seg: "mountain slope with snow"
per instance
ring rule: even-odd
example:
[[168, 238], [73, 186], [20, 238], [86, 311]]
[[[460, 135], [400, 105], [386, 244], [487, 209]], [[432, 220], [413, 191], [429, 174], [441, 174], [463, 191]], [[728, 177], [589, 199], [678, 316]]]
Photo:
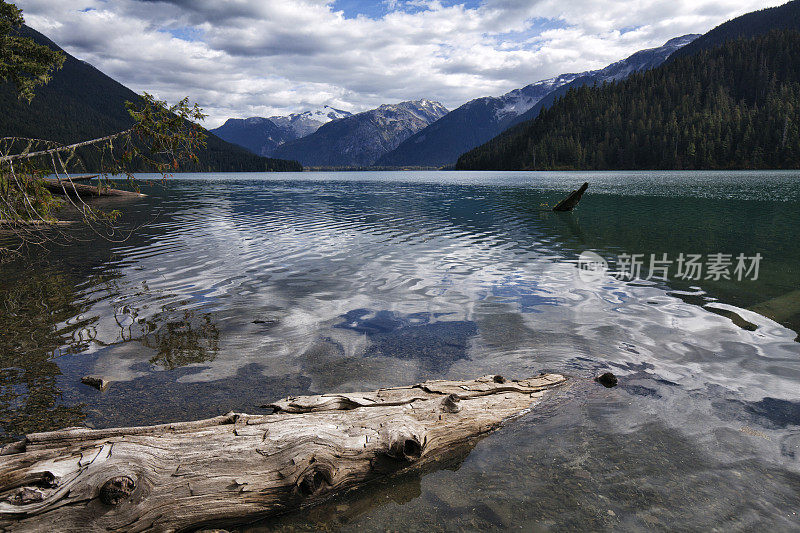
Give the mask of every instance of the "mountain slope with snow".
[[305, 161], [308, 166], [345, 167], [373, 165], [378, 158], [395, 147], [407, 138], [449, 112], [441, 103], [423, 99], [418, 101], [409, 101], [396, 104], [385, 104], [375, 109], [330, 122], [322, 126], [315, 132], [305, 137], [283, 144], [275, 150], [274, 154], [292, 154], [300, 161]]
[[613, 81], [623, 79], [632, 73], [653, 68], [661, 64], [676, 50], [692, 41], [698, 35], [687, 35], [669, 41], [661, 47], [637, 52], [626, 59], [619, 61], [599, 70], [573, 74], [563, 74], [554, 78], [537, 82], [497, 97], [484, 97], [468, 102], [404, 141], [397, 148], [380, 158], [375, 164], [382, 166], [442, 166], [454, 163], [461, 154], [484, 143], [533, 113], [538, 114], [543, 102], [552, 102], [554, 95], [564, 94], [568, 88], [596, 82]]
[[352, 113], [345, 111], [336, 109], [326, 105], [321, 108], [314, 110], [291, 114], [287, 116], [273, 116], [269, 118], [274, 124], [285, 131], [294, 135], [294, 139], [302, 138], [313, 133], [319, 129], [322, 125], [335, 120], [352, 116]]
[[657, 67], [664, 63], [673, 53], [700, 37], [698, 34], [688, 34], [668, 41], [661, 47], [639, 51], [624, 60], [616, 62], [602, 69], [581, 74], [572, 81], [558, 88], [539, 101], [530, 109], [503, 125], [502, 131], [512, 126], [534, 118], [540, 113], [542, 108], [551, 106], [560, 97], [567, 93], [570, 89], [588, 85], [614, 82], [622, 80], [634, 73], [649, 70]]
[[243, 147], [258, 155], [269, 156], [282, 144], [304, 137], [313, 133], [326, 123], [351, 116], [350, 112], [339, 110], [326, 105], [321, 108], [300, 113], [295, 113], [285, 116], [273, 116], [268, 118], [254, 117], [243, 119], [229, 119], [221, 126], [211, 131], [216, 135], [225, 140]]

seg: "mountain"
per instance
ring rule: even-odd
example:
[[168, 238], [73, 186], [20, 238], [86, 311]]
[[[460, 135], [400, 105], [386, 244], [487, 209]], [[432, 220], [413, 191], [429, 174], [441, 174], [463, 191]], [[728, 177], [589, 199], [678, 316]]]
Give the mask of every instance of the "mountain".
[[570, 90], [592, 85], [619, 81], [634, 73], [646, 71], [657, 67], [662, 64], [677, 51], [689, 44], [700, 36], [696, 34], [688, 34], [668, 41], [661, 47], [637, 52], [625, 60], [614, 63], [598, 71], [589, 72], [558, 88], [539, 101], [530, 109], [504, 125], [508, 128], [537, 117], [543, 109], [549, 107]]
[[287, 132], [295, 139], [304, 137], [313, 133], [317, 130], [324, 124], [331, 121], [352, 116], [352, 113], [345, 111], [336, 109], [326, 105], [319, 109], [291, 114], [287, 116], [273, 116], [269, 118], [275, 125]]
[[669, 59], [671, 60], [696, 54], [700, 51], [709, 49], [729, 41], [742, 38], [750, 38], [768, 33], [773, 30], [783, 29], [800, 31], [800, 0], [795, 0], [786, 4], [776, 7], [760, 10], [743, 15], [720, 25], [711, 30], [688, 45], [672, 54]]
[[485, 97], [470, 101], [409, 138], [392, 151], [379, 159], [376, 164], [380, 166], [442, 166], [451, 164], [463, 153], [487, 141], [521, 120], [521, 117], [531, 118], [531, 110], [536, 109], [534, 116], [541, 109], [540, 102], [553, 100], [549, 95], [558, 94], [562, 87], [574, 87], [586, 84], [623, 79], [633, 73], [653, 68], [661, 64], [676, 50], [692, 41], [698, 35], [687, 35], [669, 41], [661, 47], [638, 52], [627, 58], [599, 70], [575, 74], [564, 74], [554, 78], [537, 82], [499, 97]]
[[[50, 83], [36, 90], [36, 95], [30, 104], [17, 98], [16, 92], [10, 84], [0, 84], [0, 137], [13, 136], [47, 139], [66, 144], [92, 139], [127, 129], [133, 122], [125, 107], [125, 101], [140, 102], [138, 95], [90, 65], [64, 52], [66, 59], [63, 68], [54, 74]], [[238, 146], [226, 142], [211, 133], [207, 139], [207, 147], [198, 153], [200, 164], [185, 167], [185, 170], [243, 171], [288, 170], [303, 170], [299, 163], [259, 157]], [[61, 50], [57, 45], [38, 32], [28, 27], [22, 27], [19, 33], [55, 50]], [[88, 170], [96, 169], [96, 162], [91, 160], [87, 150], [77, 154], [84, 159]]]
[[242, 147], [257, 155], [268, 156], [280, 145], [297, 137], [278, 126], [269, 119], [258, 117], [243, 119], [229, 119], [221, 126], [210, 131], [224, 140]]
[[221, 126], [210, 131], [225, 141], [239, 145], [258, 155], [265, 156], [271, 156], [279, 145], [309, 135], [314, 132], [325, 123], [353, 115], [349, 112], [336, 109], [326, 105], [320, 109], [291, 114], [287, 116], [275, 116], [267, 118], [255, 117], [244, 119], [229, 119]]
[[307, 166], [344, 167], [372, 166], [378, 158], [394, 148], [408, 137], [445, 115], [448, 111], [441, 103], [424, 100], [411, 101], [390, 105], [382, 105], [376, 109], [360, 113], [325, 124], [312, 134], [279, 146], [273, 154], [277, 157], [295, 159]]
[[656, 69], [634, 75], [618, 83], [572, 89], [535, 119], [524, 123], [461, 156], [455, 168], [464, 170], [569, 169], [792, 169], [800, 167], [800, 33], [792, 30], [776, 30], [754, 38], [743, 38], [685, 57], [677, 58]]
[[453, 163], [461, 153], [488, 140], [499, 133], [504, 129], [501, 125], [529, 108], [555, 88], [571, 81], [576, 75], [569, 74], [531, 84], [523, 88], [512, 91], [500, 97], [482, 97], [466, 103], [405, 140], [392, 151], [384, 155], [375, 163], [379, 166], [441, 166]]

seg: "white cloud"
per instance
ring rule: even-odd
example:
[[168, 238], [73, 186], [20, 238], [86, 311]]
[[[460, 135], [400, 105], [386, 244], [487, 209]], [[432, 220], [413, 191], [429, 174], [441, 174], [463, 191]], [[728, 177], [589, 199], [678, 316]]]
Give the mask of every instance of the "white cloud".
[[[753, 10], [781, 4], [783, 0], [486, 0], [479, 6], [445, 5], [438, 1], [384, 2], [390, 11], [378, 20], [362, 16], [347, 18], [330, 0], [17, 0], [29, 24], [65, 48], [136, 91], [146, 90], [174, 102], [187, 94], [211, 115], [208, 125], [214, 127], [228, 117], [281, 114], [326, 104], [356, 112], [384, 103], [424, 97], [439, 100], [451, 109], [475, 97], [498, 94], [553, 75], [602, 67], [640, 49], [657, 46], [677, 35], [703, 32], [728, 19]], [[537, 21], [550, 20], [551, 29], [537, 30]]]

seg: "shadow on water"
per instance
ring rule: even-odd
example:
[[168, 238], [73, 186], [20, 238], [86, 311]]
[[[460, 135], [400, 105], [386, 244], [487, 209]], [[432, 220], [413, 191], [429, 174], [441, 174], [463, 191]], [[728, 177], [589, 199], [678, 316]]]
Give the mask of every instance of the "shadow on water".
[[418, 359], [426, 371], [438, 373], [445, 372], [456, 360], [468, 358], [467, 352], [469, 339], [477, 333], [477, 326], [471, 321], [447, 320], [433, 323], [432, 319], [440, 319], [447, 314], [415, 313], [403, 316], [389, 311], [372, 312], [366, 309], [357, 309], [344, 314], [342, 322], [332, 327], [351, 330], [365, 335], [370, 342], [369, 348], [363, 353], [363, 357], [392, 357], [400, 359]]
[[80, 425], [85, 417], [83, 404], [65, 404], [62, 400], [62, 391], [57, 380], [61, 373], [55, 355], [63, 351], [69, 354], [80, 353], [86, 345], [79, 339], [76, 343], [73, 336], [84, 325], [77, 322], [61, 330], [55, 326], [81, 313], [86, 307], [77, 303], [73, 280], [54, 271], [44, 271], [16, 277], [5, 277], [0, 284], [0, 385], [0, 424], [4, 430], [1, 439], [37, 431]]
[[375, 510], [387, 505], [401, 506], [413, 501], [421, 496], [424, 476], [440, 471], [458, 471], [464, 461], [482, 438], [478, 438], [451, 449], [423, 471], [376, 480], [361, 488], [342, 494], [337, 494], [321, 504], [301, 511], [290, 512], [281, 516], [238, 525], [228, 522], [220, 525], [231, 531], [238, 531], [250, 533], [261, 533], [269, 531], [305, 531], [336, 530], [347, 527], [362, 520]]

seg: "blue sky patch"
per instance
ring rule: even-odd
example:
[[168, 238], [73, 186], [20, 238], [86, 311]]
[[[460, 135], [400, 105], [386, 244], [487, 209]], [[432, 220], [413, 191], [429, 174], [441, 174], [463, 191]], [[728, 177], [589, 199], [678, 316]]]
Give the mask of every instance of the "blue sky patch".
[[[403, 11], [409, 13], [415, 13], [427, 10], [426, 5], [421, 5], [417, 2], [411, 2], [404, 0], [391, 1], [351, 0], [335, 0], [333, 7], [334, 11], [343, 11], [345, 18], [355, 18], [360, 15], [375, 19], [379, 19], [391, 12], [398, 11]], [[446, 7], [457, 5], [463, 5], [467, 9], [473, 9], [478, 7], [483, 2], [480, 0], [441, 0], [441, 4]]]
[[620, 34], [623, 34], [640, 29], [643, 26], [637, 25], [633, 25], [635, 26], [630, 26], [624, 27], [620, 29]]
[[561, 29], [569, 27], [565, 22], [559, 19], [552, 19], [540, 17], [528, 21], [529, 27], [525, 30], [521, 32], [510, 32], [497, 35], [497, 39], [502, 42], [506, 41], [512, 43], [518, 43], [522, 45], [527, 41], [534, 39], [546, 30]]
[[203, 36], [203, 32], [196, 28], [188, 26], [178, 28], [159, 30], [169, 34], [178, 39], [190, 42], [193, 42], [201, 40]]

